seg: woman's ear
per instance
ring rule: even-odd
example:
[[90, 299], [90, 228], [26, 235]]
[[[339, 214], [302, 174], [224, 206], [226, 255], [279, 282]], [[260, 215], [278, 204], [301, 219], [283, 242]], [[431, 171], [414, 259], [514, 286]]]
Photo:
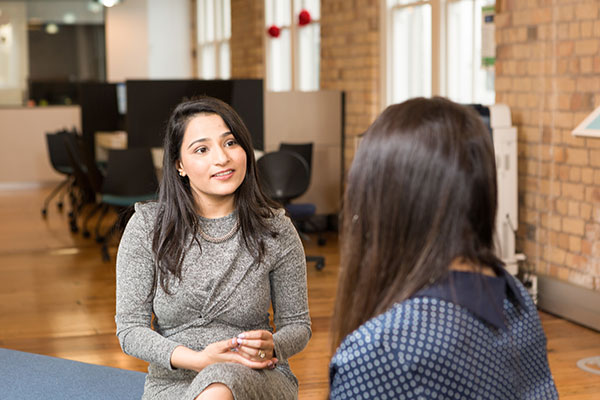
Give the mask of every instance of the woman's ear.
[[177, 171], [178, 169], [179, 174], [181, 177], [185, 177], [186, 175], [185, 171], [182, 164], [180, 160], [177, 160], [175, 164]]

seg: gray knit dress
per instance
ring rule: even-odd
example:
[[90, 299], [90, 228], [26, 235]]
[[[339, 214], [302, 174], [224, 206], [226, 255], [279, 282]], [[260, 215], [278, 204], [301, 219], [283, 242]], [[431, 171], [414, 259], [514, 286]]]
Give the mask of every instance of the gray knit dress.
[[[119, 245], [117, 260], [117, 299], [116, 314], [117, 336], [125, 353], [149, 362], [143, 399], [194, 399], [211, 383], [221, 382], [231, 389], [236, 400], [255, 399], [296, 399], [298, 391], [298, 383], [289, 366], [287, 359], [305, 347], [311, 335], [307, 296], [305, 257], [302, 244], [294, 227], [282, 210], [278, 210], [269, 222], [279, 236], [265, 238], [266, 255], [262, 263], [258, 266], [244, 244], [240, 230], [226, 242], [214, 243], [200, 237], [201, 249], [195, 243], [187, 253], [183, 263], [181, 281], [173, 279], [170, 285], [171, 295], [166, 294], [159, 286], [155, 295], [151, 297], [153, 277], [152, 231], [158, 208], [157, 203], [137, 204]], [[180, 345], [199, 351], [212, 343], [237, 336], [241, 332], [260, 329], [272, 331], [269, 324], [269, 307], [272, 303], [276, 330], [273, 336], [276, 357], [280, 360], [275, 369], [255, 370], [236, 363], [222, 363], [209, 365], [200, 372], [172, 368], [170, 358], [174, 349]], [[221, 218], [209, 219], [199, 217], [203, 232], [214, 238], [224, 237], [237, 224], [237, 212]]]

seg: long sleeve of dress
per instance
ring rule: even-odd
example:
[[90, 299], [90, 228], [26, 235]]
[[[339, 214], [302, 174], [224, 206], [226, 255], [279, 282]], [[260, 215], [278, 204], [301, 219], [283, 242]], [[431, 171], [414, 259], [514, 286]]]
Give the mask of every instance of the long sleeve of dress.
[[168, 369], [172, 369], [170, 361], [171, 353], [180, 344], [164, 337], [151, 329], [152, 317], [152, 298], [151, 294], [153, 282], [153, 258], [151, 252], [151, 223], [136, 204], [136, 211], [130, 220], [125, 230], [120, 243], [117, 257], [116, 280], [116, 314], [117, 336], [123, 351], [127, 354]]
[[284, 216], [285, 220], [280, 236], [282, 252], [279, 261], [271, 273], [270, 278], [274, 316], [276, 331], [274, 335], [275, 353], [279, 359], [286, 359], [299, 352], [305, 347], [311, 336], [311, 327], [309, 315], [306, 276], [306, 259], [301, 241], [292, 223], [288, 218]]

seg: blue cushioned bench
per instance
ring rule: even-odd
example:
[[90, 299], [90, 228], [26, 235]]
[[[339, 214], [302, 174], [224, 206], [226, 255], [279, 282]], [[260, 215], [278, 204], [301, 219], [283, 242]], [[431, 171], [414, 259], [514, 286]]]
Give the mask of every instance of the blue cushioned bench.
[[140, 399], [142, 395], [145, 377], [144, 373], [96, 365], [0, 348], [0, 398], [25, 400], [34, 399], [58, 399], [122, 400]]

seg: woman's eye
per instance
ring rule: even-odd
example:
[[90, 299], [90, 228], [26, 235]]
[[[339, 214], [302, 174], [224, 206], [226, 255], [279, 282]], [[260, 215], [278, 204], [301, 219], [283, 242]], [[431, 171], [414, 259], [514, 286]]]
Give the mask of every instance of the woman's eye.
[[227, 140], [225, 144], [228, 147], [232, 146], [237, 144], [237, 141], [233, 139], [229, 139], [231, 140]]
[[205, 147], [200, 147], [195, 150], [195, 153], [205, 153], [208, 149]]

